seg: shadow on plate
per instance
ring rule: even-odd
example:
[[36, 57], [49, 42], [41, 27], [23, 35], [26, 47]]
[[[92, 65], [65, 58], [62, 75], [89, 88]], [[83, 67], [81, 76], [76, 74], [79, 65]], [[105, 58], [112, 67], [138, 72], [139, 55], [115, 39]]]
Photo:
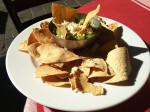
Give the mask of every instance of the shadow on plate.
[[129, 76], [128, 85], [134, 85], [134, 84], [136, 80], [136, 78], [141, 67], [143, 63], [143, 61], [135, 58], [133, 57], [141, 54], [144, 53], [145, 53], [149, 51], [148, 48], [143, 48], [131, 46], [127, 46], [129, 53], [130, 57], [130, 61], [132, 68], [132, 70]]

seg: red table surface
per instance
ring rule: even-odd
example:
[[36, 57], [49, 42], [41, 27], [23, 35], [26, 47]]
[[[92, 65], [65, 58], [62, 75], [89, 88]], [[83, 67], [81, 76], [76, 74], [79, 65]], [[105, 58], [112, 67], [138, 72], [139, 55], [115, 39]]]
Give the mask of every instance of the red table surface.
[[[150, 44], [150, 29], [149, 31], [150, 23], [150, 1], [148, 0], [93, 0], [93, 1], [88, 3], [84, 5], [78, 9], [78, 12], [85, 13], [87, 13], [92, 10], [96, 8], [99, 3], [102, 6], [98, 15], [101, 16], [113, 19], [124, 24], [130, 28], [134, 31], [145, 41], [149, 48]], [[124, 102], [120, 104], [110, 108], [103, 110], [97, 112], [150, 112], [150, 75], [147, 81], [140, 91], [131, 98]], [[31, 106], [35, 103], [34, 101], [31, 100], [30, 102], [32, 105], [31, 105], [28, 103], [26, 103], [25, 112], [29, 112], [28, 110], [30, 110], [30, 112], [40, 112], [44, 112], [44, 106], [40, 104], [36, 103], [36, 110], [33, 111], [33, 106], [32, 108]], [[56, 110], [54, 109], [46, 108], [47, 110], [47, 112], [64, 112], [62, 111]], [[147, 2], [149, 6], [148, 6], [144, 4], [140, 2]], [[32, 102], [34, 102], [34, 103], [31, 103]]]

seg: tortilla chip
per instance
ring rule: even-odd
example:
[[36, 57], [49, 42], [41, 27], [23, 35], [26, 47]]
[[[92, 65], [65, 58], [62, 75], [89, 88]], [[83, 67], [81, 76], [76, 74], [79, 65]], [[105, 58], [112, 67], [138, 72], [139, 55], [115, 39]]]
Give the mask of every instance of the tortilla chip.
[[49, 28], [49, 22], [47, 21], [43, 21], [45, 22], [41, 22], [40, 25], [41, 28]]
[[107, 72], [107, 66], [106, 62], [102, 59], [98, 58], [92, 58], [90, 59], [86, 59], [82, 62], [81, 66], [89, 67], [93, 67], [98, 68], [105, 72]]
[[51, 63], [53, 64], [49, 64], [53, 67], [58, 68], [62, 68], [64, 65], [64, 63]]
[[43, 63], [48, 63], [46, 64], [50, 63], [65, 62], [67, 62], [75, 60], [81, 59], [80, 57], [72, 52], [69, 51], [52, 44], [45, 44], [37, 48], [38, 53], [39, 51], [40, 56], [38, 60], [42, 62]]
[[60, 74], [62, 74], [64, 78], [64, 73], [67, 77], [68, 73], [67, 71], [63, 71], [57, 68], [52, 67], [48, 65], [44, 65], [42, 66], [38, 66], [35, 70], [36, 78], [39, 78], [52, 75], [56, 75], [57, 77], [57, 74], [60, 78]]
[[94, 85], [91, 83], [87, 83], [89, 82], [86, 83], [82, 83], [83, 91], [84, 92], [88, 92], [93, 94], [94, 96], [101, 95], [105, 94], [105, 91], [103, 87], [102, 86], [98, 86]]
[[115, 75], [114, 71], [110, 65], [108, 65], [108, 74], [111, 74], [109, 75], [114, 76]]
[[111, 75], [106, 72], [104, 72], [97, 68], [91, 68], [91, 73], [88, 78], [99, 77], [111, 77]]
[[83, 73], [88, 77], [90, 74], [90, 68], [83, 66], [79, 66], [79, 70], [83, 71], [81, 72]]
[[106, 61], [112, 68], [114, 70], [115, 76], [110, 79], [104, 82], [107, 83], [116, 83], [122, 81], [128, 80], [129, 73], [131, 72], [131, 68], [129, 56], [128, 51], [128, 49], [124, 47], [119, 47], [121, 48], [117, 48], [109, 52], [107, 57]]
[[41, 45], [40, 43], [36, 42], [37, 43], [30, 44], [28, 47], [28, 52], [32, 57], [37, 58], [40, 56], [36, 49], [37, 47]]
[[22, 42], [21, 42], [18, 47], [18, 49], [19, 51], [28, 52], [28, 41], [26, 40]]
[[50, 85], [55, 86], [60, 86], [58, 87], [62, 86], [61, 87], [63, 86], [70, 85], [70, 83], [68, 79], [61, 79], [55, 76], [45, 76], [47, 77], [42, 77], [43, 82], [44, 82]]
[[78, 67], [73, 67], [71, 70], [69, 78], [69, 81], [71, 85], [72, 90], [75, 90], [77, 87], [77, 77], [73, 74], [76, 74], [78, 71]]
[[79, 30], [79, 34], [83, 34], [88, 25], [88, 24], [91, 20], [91, 19], [97, 15], [99, 13], [100, 9], [100, 5], [98, 5], [96, 9], [92, 11], [89, 12], [86, 17], [82, 27], [80, 31]]
[[54, 23], [61, 33], [62, 38], [61, 36], [61, 38], [66, 39], [67, 31], [66, 26], [60, 24], [56, 24]]
[[118, 22], [116, 22], [109, 24], [108, 27], [110, 30], [114, 32], [115, 30], [115, 28], [116, 30], [118, 26]]
[[75, 60], [73, 61], [65, 62], [62, 68], [60, 69], [67, 71], [71, 74], [72, 74], [73, 69], [74, 69], [79, 66], [81, 65], [82, 60]]
[[38, 42], [38, 41], [35, 37], [34, 33], [33, 32], [39, 29], [35, 28], [35, 29], [34, 28], [32, 32], [31, 32], [29, 37], [28, 38], [28, 45]]
[[71, 70], [70, 75], [75, 74], [77, 71], [78, 73], [78, 67], [72, 67]]
[[69, 76], [69, 81], [71, 82], [72, 90], [76, 90], [75, 89], [78, 91], [92, 93], [94, 95], [100, 95], [104, 94], [104, 88], [100, 86], [93, 85], [92, 83], [88, 82], [88, 78], [85, 76], [87, 75], [85, 75], [76, 67], [75, 69], [74, 67], [74, 72], [71, 73], [74, 73]]
[[48, 28], [40, 28], [42, 29], [35, 30], [34, 29], [33, 34], [37, 41], [42, 44], [53, 43], [55, 42], [53, 38], [51, 33], [50, 32]]
[[91, 93], [96, 96], [96, 95], [100, 95], [104, 94], [104, 88], [102, 86], [98, 86], [91, 84], [93, 83], [88, 82], [88, 81], [87, 77], [83, 74], [80, 74], [78, 78], [77, 87], [78, 90], [82, 92], [86, 92]]
[[76, 77], [73, 76], [75, 75], [70, 75], [69, 77], [69, 81], [71, 85], [72, 90], [75, 90], [77, 87], [76, 82], [76, 80], [77, 82]]
[[55, 23], [59, 24], [65, 20], [70, 22], [71, 21], [73, 20], [77, 12], [77, 10], [72, 8], [65, 7], [65, 6], [53, 3], [52, 4], [52, 16], [55, 20]]

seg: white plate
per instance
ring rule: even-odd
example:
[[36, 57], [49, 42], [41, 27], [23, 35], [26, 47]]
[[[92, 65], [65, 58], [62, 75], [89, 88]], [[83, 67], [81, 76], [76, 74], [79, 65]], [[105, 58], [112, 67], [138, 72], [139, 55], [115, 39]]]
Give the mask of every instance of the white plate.
[[[106, 84], [100, 84], [107, 90], [107, 94], [106, 95], [98, 96], [94, 96], [89, 93], [77, 93], [73, 92], [70, 88], [67, 88], [53, 87], [43, 83], [40, 79], [36, 79], [34, 75], [35, 66], [30, 56], [26, 53], [21, 52], [17, 50], [18, 45], [24, 40], [28, 37], [33, 28], [39, 27], [39, 22], [38, 22], [29, 27], [19, 34], [14, 40], [11, 44], [8, 50], [6, 57], [6, 66], [8, 74], [10, 79], [14, 85], [21, 93], [35, 101], [46, 106], [57, 109], [69, 111], [87, 111], [104, 109], [118, 104], [130, 98], [131, 97], [140, 90], [146, 81], [149, 75], [150, 71], [150, 57], [149, 52], [145, 44], [139, 36], [133, 31], [131, 29], [120, 23], [118, 24], [123, 27], [123, 35], [122, 37], [125, 42], [130, 46], [129, 49], [130, 54], [131, 58], [132, 68], [133, 66], [133, 72], [130, 74], [133, 79], [133, 84], [125, 86], [110, 85]], [[110, 19], [104, 18], [108, 24], [114, 22], [114, 21]], [[50, 18], [46, 20], [50, 21]]]

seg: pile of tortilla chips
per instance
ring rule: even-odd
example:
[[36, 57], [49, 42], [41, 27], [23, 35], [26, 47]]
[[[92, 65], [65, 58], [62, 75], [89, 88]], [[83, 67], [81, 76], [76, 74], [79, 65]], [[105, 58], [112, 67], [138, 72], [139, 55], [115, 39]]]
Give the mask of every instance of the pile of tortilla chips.
[[[100, 18], [99, 19], [104, 28], [101, 29], [101, 33], [98, 39], [93, 45], [77, 50], [72, 51], [64, 49], [56, 44], [54, 39], [51, 33], [48, 28], [49, 22], [45, 21], [40, 24], [40, 28], [35, 28], [30, 34], [28, 38], [19, 45], [18, 50], [29, 53], [36, 61], [40, 62], [40, 65], [35, 68], [35, 78], [42, 78], [43, 82], [49, 84], [53, 86], [62, 87], [70, 87], [74, 90], [82, 92], [86, 92], [90, 93], [94, 95], [101, 95], [105, 94], [106, 89], [99, 85], [95, 85], [95, 82], [101, 82], [98, 84], [104, 83], [111, 84], [120, 82], [128, 80], [131, 69], [130, 60], [128, 50], [125, 46], [123, 42], [118, 35], [120, 30], [117, 23], [114, 23], [107, 25], [105, 21]], [[63, 13], [73, 12], [73, 16], [76, 12], [76, 9], [66, 8], [61, 5], [61, 13], [59, 9], [55, 10], [52, 10], [55, 19], [57, 16], [57, 12], [59, 16]], [[59, 23], [62, 17], [65, 20], [67, 16], [61, 16], [60, 18], [55, 20]], [[56, 7], [60, 7], [59, 5], [53, 4], [52, 8]], [[69, 18], [66, 19], [71, 19]]]

